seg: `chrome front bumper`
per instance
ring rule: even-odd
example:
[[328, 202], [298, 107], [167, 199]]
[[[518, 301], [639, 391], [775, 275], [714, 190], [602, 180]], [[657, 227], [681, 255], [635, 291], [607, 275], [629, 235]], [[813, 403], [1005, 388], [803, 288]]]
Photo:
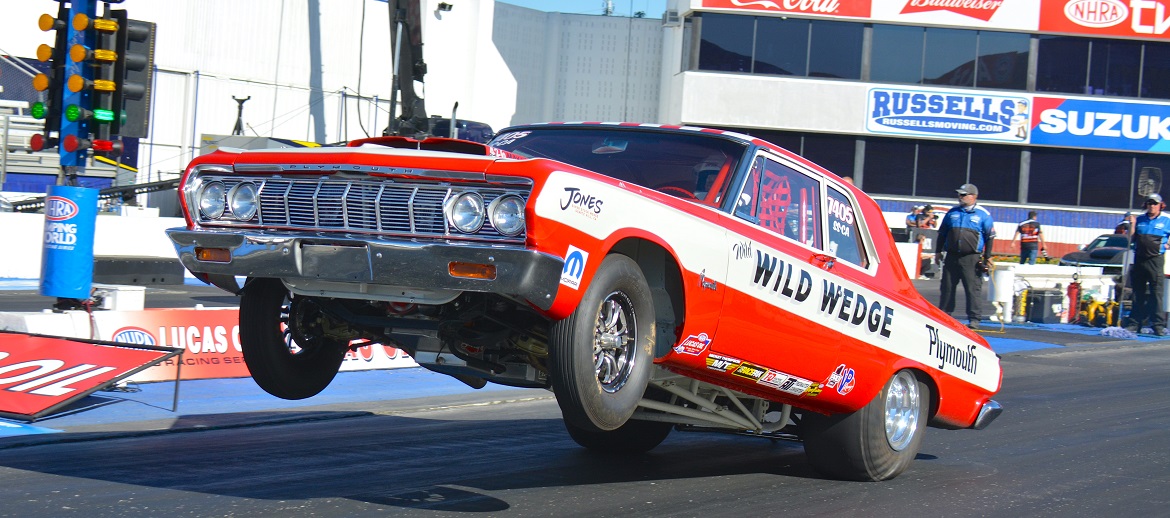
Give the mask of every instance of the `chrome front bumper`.
[[[175, 228], [166, 231], [176, 248], [181, 263], [193, 273], [205, 274], [213, 284], [228, 291], [240, 292], [235, 276], [280, 278], [296, 293], [345, 298], [388, 300], [423, 303], [442, 303], [465, 291], [493, 293], [519, 297], [542, 309], [550, 308], [556, 295], [563, 266], [563, 258], [511, 245], [382, 239], [351, 234], [332, 235], [307, 232], [274, 232], [234, 229], [195, 230]], [[496, 276], [492, 280], [452, 277], [448, 267], [453, 262], [495, 265]], [[230, 250], [231, 262], [199, 261], [195, 255], [195, 247]]]
[[982, 406], [975, 422], [971, 428], [977, 430], [981, 430], [985, 428], [1001, 414], [1003, 410], [1002, 406], [994, 400], [987, 400]]

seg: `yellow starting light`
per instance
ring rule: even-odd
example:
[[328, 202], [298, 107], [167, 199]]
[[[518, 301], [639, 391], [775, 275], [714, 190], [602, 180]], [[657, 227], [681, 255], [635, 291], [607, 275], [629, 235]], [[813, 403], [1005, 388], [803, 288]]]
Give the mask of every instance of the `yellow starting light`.
[[93, 27], [97, 30], [105, 32], [116, 32], [118, 29], [118, 25], [115, 20], [105, 19], [95, 19], [93, 22]]
[[99, 79], [93, 81], [93, 86], [95, 90], [107, 92], [112, 92], [116, 91], [116, 83], [111, 80], [107, 80]]
[[70, 49], [70, 58], [75, 62], [83, 62], [88, 56], [88, 49], [84, 46], [80, 44], [74, 44]]
[[75, 93], [80, 92], [88, 86], [92, 86], [94, 90], [106, 92], [112, 92], [116, 91], [116, 82], [109, 80], [100, 79], [89, 81], [77, 74], [70, 76], [67, 82], [67, 86], [70, 91]]
[[76, 93], [82, 91], [85, 87], [86, 80], [82, 76], [78, 75], [71, 75], [67, 81], [67, 86], [70, 91]]
[[117, 52], [112, 50], [104, 49], [96, 49], [93, 51], [94, 59], [99, 61], [108, 62], [113, 62], [117, 60]]
[[89, 18], [85, 13], [80, 13], [75, 15], [72, 19], [72, 26], [75, 30], [80, 31], [86, 30], [89, 26]]
[[50, 79], [45, 73], [39, 73], [33, 78], [32, 82], [34, 89], [38, 91], [44, 91], [49, 88]]
[[43, 31], [50, 31], [63, 25], [54, 17], [48, 14], [42, 14], [38, 20], [38, 26]]
[[36, 54], [38, 60], [42, 62], [49, 62], [52, 58], [53, 48], [46, 44], [40, 44], [37, 49]]

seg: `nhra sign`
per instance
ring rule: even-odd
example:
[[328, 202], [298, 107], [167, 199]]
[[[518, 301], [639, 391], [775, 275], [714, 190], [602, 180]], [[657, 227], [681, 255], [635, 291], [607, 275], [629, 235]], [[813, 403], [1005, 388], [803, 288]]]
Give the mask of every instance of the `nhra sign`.
[[871, 13], [871, 0], [702, 0], [702, 8], [715, 8], [749, 10], [764, 11], [782, 13], [795, 13], [856, 18], [868, 18]]
[[1109, 36], [1152, 38], [1170, 39], [1170, 0], [1041, 0], [1041, 8], [1039, 26], [1039, 31]]
[[[139, 311], [114, 311], [93, 313], [101, 337], [114, 342], [171, 347], [185, 350], [181, 358], [171, 358], [133, 376], [131, 381], [142, 382], [175, 380], [178, 361], [182, 361], [180, 375], [182, 380], [250, 377], [249, 372], [243, 359], [239, 336], [239, 308], [218, 309], [158, 309]], [[341, 371], [382, 369], [418, 366], [411, 358], [397, 348], [373, 344], [348, 353], [341, 367]]]
[[76, 400], [89, 395], [109, 383], [117, 381], [133, 374], [152, 364], [178, 355], [180, 351], [156, 348], [126, 347], [111, 343], [5, 332], [0, 332], [0, 416], [32, 421], [53, 412]]
[[1029, 124], [1028, 120], [1030, 101], [1025, 97], [965, 93], [952, 90], [932, 90], [871, 88], [868, 93], [868, 106], [866, 118], [866, 130], [872, 133], [940, 137], [944, 138], [1025, 143], [1028, 139]]
[[1033, 101], [1037, 116], [1033, 119], [1032, 144], [1082, 148], [1089, 149], [1170, 152], [1170, 105], [1146, 103], [1046, 97], [1036, 96]]

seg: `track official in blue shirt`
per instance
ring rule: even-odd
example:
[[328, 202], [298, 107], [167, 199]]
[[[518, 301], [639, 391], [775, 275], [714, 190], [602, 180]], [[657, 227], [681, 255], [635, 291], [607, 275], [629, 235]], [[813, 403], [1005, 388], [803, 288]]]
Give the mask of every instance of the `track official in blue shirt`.
[[1148, 324], [1156, 335], [1166, 335], [1166, 316], [1162, 309], [1164, 269], [1164, 254], [1170, 234], [1170, 217], [1162, 212], [1165, 206], [1161, 196], [1156, 193], [1148, 196], [1144, 204], [1146, 212], [1138, 216], [1130, 227], [1131, 231], [1130, 246], [1134, 254], [1134, 261], [1129, 270], [1133, 299], [1133, 306], [1125, 326], [1130, 332], [1137, 332]]
[[940, 225], [935, 247], [936, 258], [942, 257], [941, 298], [939, 307], [949, 314], [955, 310], [957, 283], [962, 282], [965, 291], [968, 326], [973, 329], [978, 329], [982, 316], [981, 310], [982, 294], [982, 273], [986, 272], [990, 263], [990, 256], [995, 235], [993, 218], [987, 210], [977, 205], [978, 189], [975, 185], [967, 183], [956, 190], [960, 202], [946, 213]]

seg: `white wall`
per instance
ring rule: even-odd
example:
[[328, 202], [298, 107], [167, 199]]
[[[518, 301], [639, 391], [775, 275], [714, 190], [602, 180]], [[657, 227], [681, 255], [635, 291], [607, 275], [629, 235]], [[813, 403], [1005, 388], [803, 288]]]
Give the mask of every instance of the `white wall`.
[[[99, 215], [95, 227], [94, 256], [120, 256], [178, 258], [174, 248], [164, 233], [165, 229], [186, 226], [183, 218], [127, 217], [108, 215]], [[8, 252], [0, 255], [0, 278], [25, 279], [40, 278], [43, 241], [44, 216], [39, 214], [9, 213], [0, 213], [0, 229], [3, 229], [4, 245]]]

